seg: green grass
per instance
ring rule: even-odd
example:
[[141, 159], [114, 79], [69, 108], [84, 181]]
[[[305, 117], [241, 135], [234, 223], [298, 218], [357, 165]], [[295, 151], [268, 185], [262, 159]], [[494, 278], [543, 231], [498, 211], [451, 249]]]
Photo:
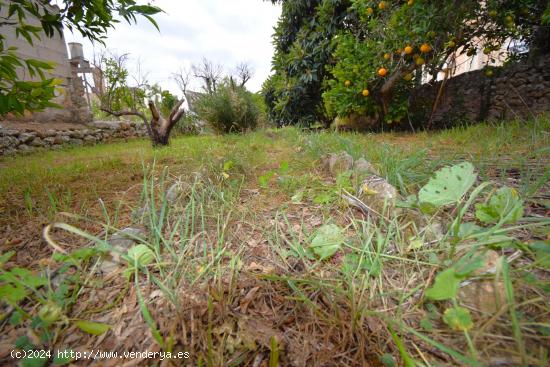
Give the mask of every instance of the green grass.
[[[188, 351], [193, 365], [250, 365], [263, 362], [270, 365], [379, 365], [383, 362], [415, 366], [442, 365], [486, 365], [504, 359], [518, 364], [547, 365], [550, 345], [549, 271], [528, 244], [548, 239], [548, 184], [550, 160], [549, 140], [550, 120], [544, 118], [525, 123], [485, 124], [432, 133], [406, 134], [362, 134], [327, 132], [307, 133], [293, 128], [259, 131], [244, 135], [177, 137], [168, 148], [154, 149], [144, 140], [39, 153], [0, 160], [0, 196], [3, 212], [0, 222], [10, 226], [3, 234], [7, 243], [21, 234], [18, 228], [33, 226], [36, 230], [23, 236], [40, 239], [41, 224], [58, 222], [46, 228], [49, 247], [66, 250], [71, 256], [50, 259], [40, 240], [28, 243], [32, 262], [14, 256], [1, 271], [3, 275], [17, 265], [38, 271], [53, 270], [65, 274], [62, 286], [34, 287], [1, 324], [3, 343], [9, 344], [32, 331], [43, 340], [33, 340], [35, 349], [76, 348], [96, 338], [74, 329], [75, 320], [97, 321], [112, 326], [106, 337], [91, 341], [100, 349], [117, 343], [113, 333], [131, 329], [124, 344], [135, 351], [156, 345], [164, 351]], [[472, 235], [464, 240], [450, 234], [435, 240], [411, 222], [412, 211], [387, 211], [380, 216], [364, 216], [340, 198], [340, 191], [349, 184], [342, 178], [337, 180], [323, 171], [320, 161], [324, 154], [345, 150], [355, 158], [366, 157], [403, 196], [417, 193], [439, 167], [467, 160], [473, 163], [484, 186], [507, 185], [516, 188], [527, 206], [526, 218], [513, 225], [498, 224], [492, 234], [513, 238], [495, 244], [485, 235]], [[460, 297], [445, 301], [429, 300], [424, 294], [437, 275], [474, 250], [495, 251], [503, 258], [516, 257], [509, 265], [467, 280], [502, 285], [502, 305], [495, 313], [482, 312]], [[98, 252], [118, 251], [109, 244], [109, 234], [126, 226], [141, 227], [147, 236], [135, 240], [149, 248], [155, 260], [146, 266], [125, 257], [119, 273], [106, 278], [96, 271], [101, 262]], [[320, 227], [332, 223], [342, 229], [343, 243], [335, 256], [321, 262], [309, 248]], [[424, 218], [445, 224], [475, 222], [473, 203], [491, 191], [478, 189], [471, 198], [465, 197], [457, 206]], [[458, 306], [467, 308], [475, 326], [468, 330], [453, 330], [442, 320], [445, 310]], [[45, 304], [56, 304], [63, 316], [46, 326], [31, 320]], [[183, 192], [179, 200], [170, 204], [164, 194], [174, 181], [180, 182]], [[84, 242], [86, 250], [98, 246], [90, 253], [79, 250]], [[130, 267], [129, 280], [122, 272]]]

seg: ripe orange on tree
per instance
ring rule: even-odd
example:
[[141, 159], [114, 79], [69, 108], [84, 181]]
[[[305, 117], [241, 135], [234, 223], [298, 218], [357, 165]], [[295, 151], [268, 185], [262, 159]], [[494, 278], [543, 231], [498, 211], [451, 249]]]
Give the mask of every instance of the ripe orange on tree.
[[364, 89], [362, 92], [362, 95], [366, 97], [369, 95], [369, 91], [368, 89]]
[[411, 46], [406, 46], [404, 50], [406, 54], [410, 55], [413, 51], [413, 47]]
[[431, 50], [431, 46], [429, 44], [425, 43], [421, 45], [420, 50], [423, 53], [429, 53]]
[[384, 59], [388, 60], [392, 57], [391, 56], [389, 53], [385, 53], [383, 57], [384, 57]]
[[378, 75], [382, 77], [386, 76], [387, 74], [387, 69], [383, 68], [380, 68], [378, 71]]
[[406, 3], [410, 6], [414, 5], [414, 0], [410, 0]]
[[368, 15], [372, 15], [374, 11], [372, 7], [368, 7], [366, 11]]
[[380, 10], [384, 10], [386, 7], [386, 3], [385, 1], [381, 1], [378, 5], [378, 6]]
[[345, 80], [344, 85], [347, 87], [351, 85], [351, 81], [349, 80]]

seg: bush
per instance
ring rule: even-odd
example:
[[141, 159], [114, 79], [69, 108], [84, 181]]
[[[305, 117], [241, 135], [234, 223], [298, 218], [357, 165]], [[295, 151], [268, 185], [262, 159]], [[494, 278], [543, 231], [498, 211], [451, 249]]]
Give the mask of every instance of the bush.
[[198, 117], [194, 114], [190, 113], [186, 113], [176, 124], [173, 129], [173, 133], [180, 135], [200, 135], [203, 131], [203, 127]]
[[251, 93], [243, 87], [236, 86], [229, 82], [224, 82], [211, 94], [207, 94], [201, 97], [197, 103], [197, 110], [199, 118], [209, 123], [213, 129], [219, 133], [242, 132], [255, 128], [258, 124], [259, 110]]
[[263, 94], [260, 92], [256, 93], [252, 93], [250, 94], [258, 110], [258, 119], [257, 126], [261, 128], [266, 128], [270, 126], [270, 122], [268, 116], [268, 109], [265, 102]]

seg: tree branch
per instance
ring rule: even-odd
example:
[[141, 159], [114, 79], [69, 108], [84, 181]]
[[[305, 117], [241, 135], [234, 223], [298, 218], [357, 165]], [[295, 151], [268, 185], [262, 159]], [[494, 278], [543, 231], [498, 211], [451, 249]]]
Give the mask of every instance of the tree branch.
[[141, 118], [146, 128], [148, 134], [151, 138], [153, 137], [152, 132], [151, 126], [146, 117], [142, 112], [130, 110], [115, 111], [105, 108], [101, 107], [100, 110], [110, 115], [118, 117], [125, 116], [137, 116]]
[[[176, 115], [180, 112], [180, 108], [184, 101], [183, 97], [181, 100], [176, 103], [176, 104], [172, 109], [169, 117], [169, 121], [172, 121]], [[178, 119], [177, 119], [178, 121], [180, 117], [181, 119], [181, 114]]]

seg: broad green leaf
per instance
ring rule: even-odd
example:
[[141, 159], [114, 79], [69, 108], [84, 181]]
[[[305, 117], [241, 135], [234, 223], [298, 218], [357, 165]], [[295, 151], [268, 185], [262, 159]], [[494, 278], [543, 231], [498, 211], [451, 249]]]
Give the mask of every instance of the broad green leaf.
[[477, 176], [474, 172], [474, 168], [472, 164], [468, 162], [464, 162], [451, 167], [445, 167], [436, 172], [434, 176], [429, 181], [419, 192], [419, 199], [420, 203], [425, 203], [433, 205], [437, 207], [458, 203], [462, 198], [474, 184]]
[[153, 262], [155, 258], [155, 254], [150, 248], [143, 244], [133, 246], [133, 247], [129, 249], [127, 254], [129, 263], [129, 267], [123, 271], [123, 275], [128, 279], [134, 272], [134, 267], [144, 267], [148, 265]]
[[461, 307], [454, 307], [446, 310], [443, 317], [443, 321], [454, 330], [465, 331], [469, 330], [473, 327], [473, 323], [470, 314], [469, 310]]
[[313, 202], [316, 204], [328, 204], [333, 200], [334, 196], [331, 192], [323, 192], [318, 194], [313, 198]]
[[62, 353], [57, 353], [57, 352], [54, 354], [53, 363], [56, 366], [60, 366], [67, 365], [73, 361], [71, 357], [71, 350], [64, 350], [59, 352], [61, 352]]
[[458, 261], [453, 267], [454, 270], [457, 277], [462, 278], [466, 277], [476, 270], [481, 269], [485, 264], [485, 254], [481, 255], [474, 254], [465, 256]]
[[435, 300], [444, 300], [451, 299], [455, 297], [458, 291], [461, 278], [457, 276], [456, 272], [454, 268], [450, 268], [438, 274], [435, 279], [433, 286], [426, 290], [425, 294], [427, 298]]
[[310, 247], [313, 252], [321, 259], [326, 259], [332, 257], [341, 247], [344, 241], [344, 237], [342, 233], [342, 229], [334, 224], [329, 224], [323, 226], [318, 229], [316, 234], [312, 242]]
[[476, 210], [475, 215], [481, 222], [490, 224], [499, 222], [502, 218], [507, 218], [505, 223], [510, 224], [517, 222], [523, 215], [523, 200], [520, 199], [515, 189], [507, 187], [502, 187], [493, 195], [492, 195], [487, 204], [476, 204]]
[[27, 350], [35, 348], [27, 334], [16, 339], [15, 344], [15, 348], [23, 350]]
[[35, 358], [25, 357], [21, 362], [21, 366], [24, 367], [41, 367], [46, 365], [48, 361], [48, 357], [46, 356], [41, 356], [39, 352], [38, 354], [33, 356], [33, 357], [37, 357]]
[[462, 239], [463, 239], [473, 234], [481, 232], [483, 228], [474, 223], [466, 222], [468, 223], [461, 223], [458, 232], [458, 237]]
[[23, 268], [13, 268], [10, 272], [14, 275], [18, 277], [22, 283], [31, 288], [36, 288], [40, 286], [47, 285], [48, 281], [46, 277], [35, 275], [30, 270]]
[[130, 265], [134, 265], [136, 264], [140, 267], [146, 266], [153, 262], [155, 258], [154, 252], [147, 246], [142, 244], [131, 247], [130, 250], [129, 248], [127, 255], [131, 261]]
[[0, 287], [0, 299], [7, 302], [13, 305], [24, 299], [28, 294], [27, 290], [23, 287], [19, 285], [5, 284]]
[[111, 327], [110, 325], [106, 324], [88, 321], [84, 320], [80, 320], [75, 323], [78, 328], [87, 333], [93, 335], [101, 335], [108, 331]]

